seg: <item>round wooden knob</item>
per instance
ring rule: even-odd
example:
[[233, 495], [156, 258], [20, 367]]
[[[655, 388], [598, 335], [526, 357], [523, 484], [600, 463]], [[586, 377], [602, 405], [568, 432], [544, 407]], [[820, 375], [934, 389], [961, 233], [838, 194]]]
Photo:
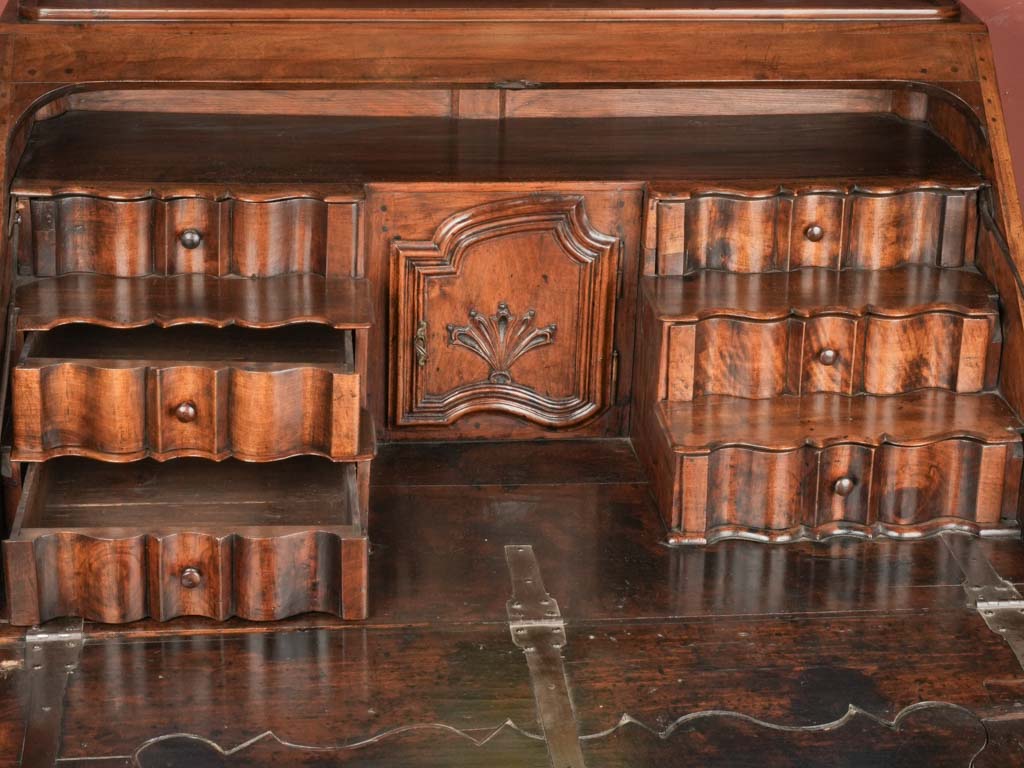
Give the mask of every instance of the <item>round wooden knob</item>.
[[188, 423], [193, 421], [197, 415], [197, 410], [194, 403], [190, 401], [186, 401], [181, 403], [174, 409], [174, 413], [177, 419], [183, 423]]
[[820, 242], [824, 236], [824, 231], [822, 227], [817, 224], [811, 224], [805, 231], [805, 235], [808, 240], [812, 242]]
[[182, 586], [188, 589], [193, 589], [200, 585], [202, 578], [200, 573], [195, 567], [187, 567], [182, 570], [180, 577], [180, 582]]
[[180, 234], [179, 239], [182, 246], [189, 250], [197, 248], [202, 242], [202, 233], [195, 229], [187, 229]]
[[826, 348], [821, 351], [819, 355], [819, 360], [823, 365], [830, 366], [834, 364], [838, 359], [839, 356], [837, 350], [830, 348]]
[[842, 477], [835, 481], [833, 485], [833, 490], [836, 495], [843, 497], [848, 496], [853, 490], [857, 482], [853, 478], [847, 477]]

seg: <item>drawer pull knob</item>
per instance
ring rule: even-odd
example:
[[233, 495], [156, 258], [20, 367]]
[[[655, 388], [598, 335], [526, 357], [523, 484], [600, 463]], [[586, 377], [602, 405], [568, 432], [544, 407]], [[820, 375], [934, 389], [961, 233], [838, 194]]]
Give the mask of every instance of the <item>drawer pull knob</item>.
[[824, 230], [819, 224], [811, 224], [805, 231], [805, 235], [808, 240], [812, 242], [818, 242], [822, 240], [824, 236]]
[[182, 586], [188, 589], [193, 589], [199, 586], [202, 580], [200, 572], [195, 567], [187, 567], [182, 570], [180, 577], [180, 582]]
[[188, 423], [193, 421], [197, 415], [197, 409], [195, 404], [190, 401], [186, 401], [179, 404], [174, 410], [174, 414], [179, 421], [183, 423]]
[[179, 238], [181, 245], [185, 248], [191, 250], [199, 247], [202, 242], [202, 233], [195, 229], [186, 229], [181, 234]]
[[821, 351], [819, 355], [819, 360], [823, 365], [830, 366], [834, 364], [838, 359], [839, 356], [837, 350], [830, 348], [826, 348]]
[[841, 497], [846, 497], [852, 492], [857, 482], [853, 478], [847, 477], [840, 477], [833, 485], [833, 490], [835, 494]]

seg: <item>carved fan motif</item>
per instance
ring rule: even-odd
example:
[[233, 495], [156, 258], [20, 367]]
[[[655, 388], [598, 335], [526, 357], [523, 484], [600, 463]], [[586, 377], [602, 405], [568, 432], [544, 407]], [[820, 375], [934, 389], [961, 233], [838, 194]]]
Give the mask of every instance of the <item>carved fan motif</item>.
[[495, 384], [510, 384], [512, 380], [510, 368], [518, 359], [531, 350], [553, 343], [557, 327], [555, 323], [539, 328], [533, 325], [535, 310], [530, 308], [518, 321], [506, 302], [499, 302], [496, 314], [488, 316], [471, 309], [469, 313], [471, 324], [466, 326], [447, 325], [450, 345], [465, 347], [484, 360], [490, 368], [489, 381]]
[[613, 400], [613, 331], [620, 239], [596, 230], [588, 220], [582, 195], [539, 194], [524, 198], [499, 200], [452, 213], [427, 241], [395, 240], [392, 244], [392, 320], [396, 330], [391, 341], [391, 418], [394, 425], [450, 424], [472, 413], [508, 414], [548, 429], [574, 427], [603, 412]]

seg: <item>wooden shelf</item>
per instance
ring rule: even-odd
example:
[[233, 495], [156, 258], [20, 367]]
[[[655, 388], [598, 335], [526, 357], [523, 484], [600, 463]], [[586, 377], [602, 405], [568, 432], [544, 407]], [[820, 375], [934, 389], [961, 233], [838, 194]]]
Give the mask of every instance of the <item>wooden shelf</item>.
[[776, 320], [788, 317], [811, 317], [824, 314], [858, 317], [869, 315], [888, 317], [907, 317], [925, 312], [944, 311], [974, 317], [987, 317], [998, 313], [998, 294], [978, 272], [917, 265], [888, 270], [837, 271], [811, 268], [787, 272], [747, 274], [705, 270], [682, 276], [642, 278], [641, 293], [661, 322], [695, 322], [710, 317], [723, 316], [762, 320]]
[[955, 188], [976, 188], [981, 178], [948, 145], [928, 129], [886, 113], [679, 118], [454, 120], [433, 118], [334, 117], [117, 113], [73, 111], [36, 124], [12, 188], [16, 195], [84, 194], [149, 197], [197, 194], [215, 196], [303, 195], [352, 199], [361, 184], [372, 182], [443, 182], [740, 181], [745, 185], [851, 180], [871, 186], [900, 186], [909, 181]]
[[890, 396], [811, 394], [758, 400], [720, 396], [708, 396], [689, 402], [663, 402], [658, 405], [658, 416], [675, 451], [681, 453], [705, 453], [727, 446], [743, 446], [773, 451], [793, 450], [805, 446], [822, 447], [845, 443], [874, 446], [882, 444], [918, 446], [958, 437], [999, 444], [1017, 444], [1021, 440], [1016, 430], [1024, 425], [997, 394], [957, 394], [941, 390], [921, 390], [916, 392]]
[[589, 0], [484, 0], [420, 0], [416, 2], [389, 0], [304, 0], [295, 3], [278, 0], [219, 0], [204, 3], [197, 0], [166, 0], [156, 3], [133, 0], [21, 0], [21, 15], [28, 19], [72, 21], [99, 20], [232, 20], [384, 20], [394, 18], [425, 20], [553, 20], [574, 21], [611, 19], [752, 20], [787, 19], [843, 20], [952, 20], [960, 17], [957, 0], [878, 0], [868, 3], [845, 0], [761, 0]]
[[15, 304], [18, 309], [18, 328], [24, 331], [47, 330], [63, 324], [85, 322], [116, 328], [127, 328], [151, 325], [166, 327], [184, 324], [198, 324], [222, 327], [233, 325], [256, 328], [267, 328], [298, 323], [324, 324], [337, 329], [369, 329], [373, 319], [369, 281], [350, 278], [325, 278], [319, 275], [297, 274], [263, 278], [214, 277], [195, 274], [125, 278], [91, 274], [69, 274], [22, 283], [15, 290]]
[[39, 489], [39, 499], [30, 497], [20, 531], [54, 529], [88, 529], [93, 533], [140, 527], [150, 532], [196, 531], [230, 533], [248, 525], [301, 529], [359, 525], [358, 508], [347, 490], [351, 466], [313, 457], [301, 457], [259, 465], [230, 460], [219, 463], [186, 458], [164, 463], [147, 460], [131, 464], [117, 464], [74, 457], [55, 459], [37, 466]]

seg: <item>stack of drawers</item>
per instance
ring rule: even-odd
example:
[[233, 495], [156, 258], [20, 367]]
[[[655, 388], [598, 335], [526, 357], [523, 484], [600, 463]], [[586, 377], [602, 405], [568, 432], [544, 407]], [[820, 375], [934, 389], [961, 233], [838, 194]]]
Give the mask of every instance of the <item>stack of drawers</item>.
[[652, 204], [657, 224], [646, 277], [642, 280], [638, 415], [633, 436], [648, 465], [672, 543], [701, 543], [731, 536], [776, 542], [838, 535], [916, 537], [947, 528], [979, 533], [1016, 532], [1022, 455], [1019, 420], [996, 391], [1002, 342], [998, 295], [978, 269], [992, 270], [998, 244], [978, 205], [979, 191], [964, 184], [942, 188], [925, 181], [873, 192], [861, 185], [758, 196], [697, 189], [691, 197], [664, 198]]
[[363, 619], [367, 609], [367, 518], [370, 462], [375, 451], [372, 422], [365, 414], [366, 335], [372, 320], [367, 282], [327, 259], [328, 205], [307, 198], [272, 202], [193, 198], [122, 200], [72, 195], [16, 198], [18, 278], [15, 294], [16, 335], [12, 381], [14, 476], [25, 478], [4, 559], [12, 622], [28, 625], [66, 614], [106, 623], [191, 615], [269, 620], [314, 610]]

